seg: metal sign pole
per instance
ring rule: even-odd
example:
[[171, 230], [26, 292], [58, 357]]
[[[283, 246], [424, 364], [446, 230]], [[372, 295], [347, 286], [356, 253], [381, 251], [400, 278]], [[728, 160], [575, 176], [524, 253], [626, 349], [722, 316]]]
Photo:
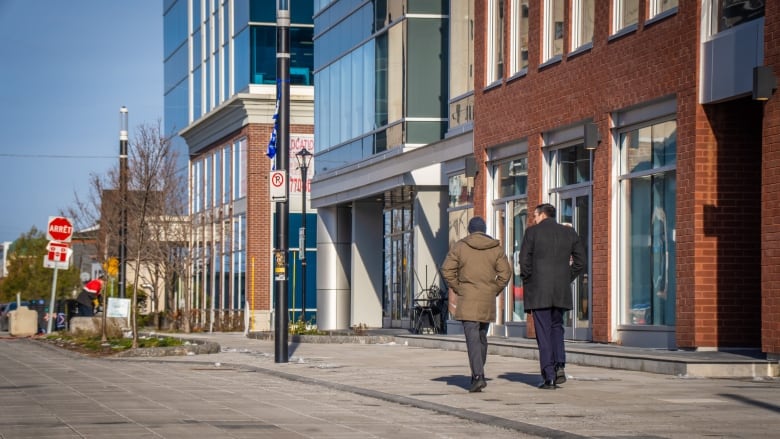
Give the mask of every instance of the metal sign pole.
[[54, 268], [52, 284], [51, 293], [51, 299], [49, 305], [49, 314], [47, 324], [47, 334], [51, 334], [52, 330], [52, 324], [53, 320], [56, 320], [57, 316], [55, 305], [56, 287], [57, 283], [58, 271], [57, 265], [55, 264]]
[[[275, 338], [275, 363], [288, 363], [288, 328], [289, 324], [288, 305], [288, 283], [287, 272], [288, 258], [289, 204], [288, 200], [289, 190], [288, 180], [285, 178], [285, 196], [283, 202], [276, 202], [275, 222], [276, 230], [274, 257], [275, 261], [274, 272], [274, 289], [275, 305], [274, 310]], [[290, 53], [289, 37], [290, 17], [289, 0], [277, 0], [277, 83], [279, 99], [278, 130], [278, 137], [275, 169], [286, 172], [289, 168], [289, 124], [290, 90], [289, 75]]]

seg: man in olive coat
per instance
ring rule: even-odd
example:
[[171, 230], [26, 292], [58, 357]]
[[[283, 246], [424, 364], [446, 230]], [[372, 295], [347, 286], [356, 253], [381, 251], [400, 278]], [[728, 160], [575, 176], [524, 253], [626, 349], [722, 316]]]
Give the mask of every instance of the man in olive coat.
[[523, 281], [525, 311], [532, 313], [539, 352], [540, 365], [543, 382], [538, 388], [545, 389], [553, 389], [566, 381], [563, 314], [573, 308], [571, 284], [585, 269], [586, 255], [578, 233], [571, 227], [559, 224], [555, 220], [555, 207], [550, 204], [541, 204], [534, 209], [535, 225], [529, 228], [525, 233], [520, 253], [521, 277]]
[[452, 293], [457, 296], [455, 309], [453, 318], [461, 321], [463, 325], [472, 377], [470, 392], [480, 392], [486, 385], [484, 370], [487, 354], [487, 333], [490, 323], [496, 320], [496, 296], [501, 293], [511, 278], [512, 270], [505, 253], [500, 242], [487, 235], [485, 220], [475, 215], [468, 224], [469, 235], [459, 241], [452, 246], [441, 268], [442, 275]]

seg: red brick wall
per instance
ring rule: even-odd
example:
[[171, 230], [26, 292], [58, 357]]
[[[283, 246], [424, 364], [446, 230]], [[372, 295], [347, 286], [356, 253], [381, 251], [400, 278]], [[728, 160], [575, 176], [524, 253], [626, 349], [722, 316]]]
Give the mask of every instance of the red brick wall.
[[761, 238], [760, 234], [761, 176], [761, 104], [748, 98], [704, 107], [712, 133], [712, 142], [700, 142], [697, 149], [696, 172], [697, 200], [696, 221], [702, 223], [696, 234], [696, 261], [695, 266], [696, 300], [692, 311], [695, 315], [695, 337], [693, 343], [697, 346], [727, 346], [758, 347], [760, 338], [760, 263]]
[[269, 192], [268, 179], [272, 164], [271, 159], [265, 155], [273, 126], [269, 124], [254, 124], [244, 127], [241, 134], [247, 136], [248, 151], [247, 168], [247, 236], [246, 240], [247, 292], [247, 298], [255, 310], [271, 310], [271, 261], [273, 212]]
[[[482, 156], [486, 148], [521, 139], [529, 139], [529, 206], [535, 206], [541, 199], [542, 133], [592, 118], [598, 125], [604, 141], [594, 154], [592, 287], [593, 291], [593, 340], [603, 342], [610, 341], [611, 266], [610, 239], [615, 233], [610, 227], [613, 148], [609, 128], [610, 115], [617, 110], [670, 96], [677, 98], [678, 158], [678, 261], [688, 257], [695, 261], [693, 234], [696, 226], [694, 217], [695, 205], [693, 188], [695, 184], [696, 135], [700, 122], [697, 94], [699, 2], [681, 2], [677, 14], [647, 26], [641, 16], [638, 31], [610, 41], [610, 2], [597, 2], [593, 48], [572, 58], [565, 55], [563, 61], [540, 69], [541, 47], [541, 2], [530, 2], [529, 36], [530, 40], [528, 75], [485, 90], [485, 32], [475, 32], [475, 115], [474, 140], [477, 157]], [[678, 297], [681, 303], [693, 302], [695, 287], [693, 263], [678, 268]], [[684, 314], [679, 320], [678, 335], [689, 341], [696, 322]], [[484, 29], [486, 0], [477, 0], [476, 17], [477, 27]], [[686, 227], [688, 236], [681, 236], [680, 226]], [[484, 202], [484, 198], [475, 198], [475, 207]], [[507, 34], [505, 53], [510, 48]], [[566, 48], [570, 38], [565, 33]]]
[[[762, 293], [762, 350], [780, 358], [780, 102], [780, 94], [776, 93], [771, 99], [764, 104], [762, 166], [762, 186], [761, 263], [762, 277], [761, 281]], [[766, 2], [765, 19], [765, 65], [772, 66], [775, 76], [780, 75], [780, 2]]]
[[[269, 176], [272, 164], [271, 160], [266, 154], [268, 142], [272, 129], [272, 124], [254, 124], [245, 127], [236, 137], [237, 139], [246, 134], [248, 144], [247, 181], [247, 298], [256, 310], [271, 310], [271, 291], [272, 287], [271, 278], [271, 254], [274, 243], [272, 234], [274, 217], [272, 204], [269, 192]], [[290, 134], [313, 134], [313, 125], [293, 125], [290, 126]], [[254, 270], [254, 293], [252, 289], [251, 276]]]

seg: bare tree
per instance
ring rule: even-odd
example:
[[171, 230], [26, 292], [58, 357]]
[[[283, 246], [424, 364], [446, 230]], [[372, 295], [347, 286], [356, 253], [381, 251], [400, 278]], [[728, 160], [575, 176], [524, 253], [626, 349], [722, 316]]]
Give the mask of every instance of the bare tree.
[[[129, 164], [130, 170], [129, 189], [137, 195], [128, 198], [129, 210], [136, 213], [131, 230], [135, 231], [133, 242], [136, 256], [135, 261], [136, 265], [134, 285], [140, 285], [139, 278], [144, 275], [147, 282], [154, 286], [151, 299], [151, 310], [157, 314], [158, 284], [170, 285], [166, 278], [180, 276], [184, 273], [178, 270], [181, 257], [186, 257], [186, 252], [180, 251], [186, 247], [188, 232], [186, 217], [186, 181], [182, 172], [178, 168], [178, 156], [171, 143], [170, 138], [163, 135], [160, 121], [155, 125], [143, 125], [138, 128], [136, 136], [130, 146]], [[137, 335], [136, 319], [133, 319], [133, 347], [137, 347]], [[133, 294], [133, 310], [137, 310], [137, 287]]]
[[[170, 138], [163, 134], [160, 120], [155, 124], [143, 124], [137, 127], [135, 135], [128, 146], [128, 171], [127, 176], [128, 192], [125, 203], [127, 214], [127, 253], [134, 261], [127, 261], [135, 266], [133, 283], [126, 290], [132, 292], [131, 321], [133, 337], [133, 347], [137, 347], [138, 340], [137, 317], [140, 285], [152, 285], [149, 296], [151, 312], [159, 315], [158, 303], [162, 297], [168, 312], [173, 312], [176, 305], [174, 298], [182, 283], [188, 276], [188, 248], [189, 225], [187, 218], [187, 196], [186, 175], [178, 168], [178, 155], [171, 143]], [[99, 248], [96, 252], [104, 263], [118, 252], [120, 223], [119, 169], [118, 165], [104, 176], [92, 175], [90, 193], [86, 198], [77, 198], [70, 215], [82, 227], [98, 223], [100, 232], [96, 243]]]

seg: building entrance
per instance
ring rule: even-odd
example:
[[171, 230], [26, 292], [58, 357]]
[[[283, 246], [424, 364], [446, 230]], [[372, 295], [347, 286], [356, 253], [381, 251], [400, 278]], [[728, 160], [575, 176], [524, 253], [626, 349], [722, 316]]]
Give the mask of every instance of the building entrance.
[[587, 270], [572, 283], [573, 309], [564, 315], [565, 337], [569, 339], [580, 340], [592, 340], [591, 321], [591, 291], [589, 279], [591, 270], [590, 257], [591, 213], [591, 200], [589, 188], [584, 187], [576, 189], [566, 190], [558, 193], [558, 222], [573, 227], [580, 235], [587, 257]]

